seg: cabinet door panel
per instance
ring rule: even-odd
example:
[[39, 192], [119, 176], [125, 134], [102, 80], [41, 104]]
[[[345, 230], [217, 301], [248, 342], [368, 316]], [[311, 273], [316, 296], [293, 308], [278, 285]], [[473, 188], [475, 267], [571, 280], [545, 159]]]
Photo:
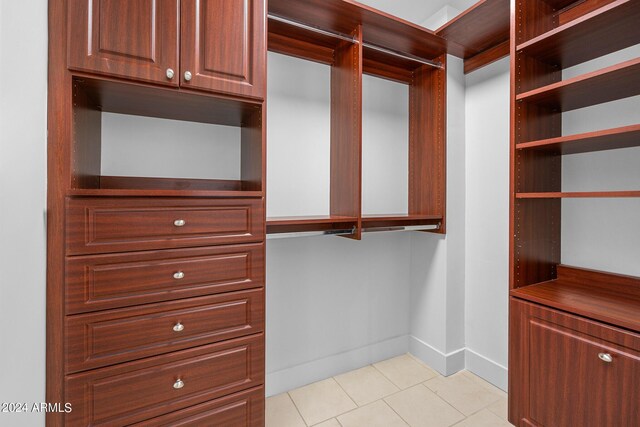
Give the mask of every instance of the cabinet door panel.
[[68, 0], [68, 32], [69, 36], [68, 51], [68, 67], [72, 69], [166, 84], [177, 86], [179, 81], [177, 76], [171, 79], [167, 78], [167, 69], [171, 68], [178, 74], [178, 0]]
[[[265, 9], [264, 0], [183, 0], [181, 14], [181, 65], [182, 71], [181, 86], [260, 98], [264, 98], [265, 58]], [[191, 73], [191, 80], [185, 79], [185, 72]]]

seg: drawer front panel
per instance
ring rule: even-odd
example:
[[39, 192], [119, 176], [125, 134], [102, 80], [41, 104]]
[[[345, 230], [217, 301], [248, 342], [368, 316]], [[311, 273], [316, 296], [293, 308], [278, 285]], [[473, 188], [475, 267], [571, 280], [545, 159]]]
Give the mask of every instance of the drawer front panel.
[[259, 335], [189, 350], [67, 377], [66, 382], [66, 401], [72, 403], [73, 411], [65, 415], [66, 425], [85, 425], [100, 426], [123, 425], [142, 421], [262, 384], [264, 379], [264, 336]]
[[196, 296], [264, 286], [264, 244], [250, 244], [218, 247], [130, 253], [125, 254], [67, 258], [66, 265], [67, 278], [66, 297], [66, 306], [67, 314], [72, 314]]
[[167, 415], [135, 424], [136, 427], [201, 427], [222, 426], [264, 427], [264, 387], [258, 388], [239, 393], [172, 413]]
[[140, 308], [123, 309], [68, 317], [66, 321], [66, 372], [75, 372], [132, 360], [185, 348], [256, 333], [264, 331], [264, 292], [262, 288], [249, 291], [228, 293], [219, 295], [150, 305]]
[[191, 200], [179, 199], [127, 199], [123, 200], [86, 198], [88, 199], [69, 199], [67, 203], [67, 254], [71, 255], [153, 249], [253, 242], [264, 240], [263, 213], [263, 199], [242, 199], [238, 200], [216, 199]]

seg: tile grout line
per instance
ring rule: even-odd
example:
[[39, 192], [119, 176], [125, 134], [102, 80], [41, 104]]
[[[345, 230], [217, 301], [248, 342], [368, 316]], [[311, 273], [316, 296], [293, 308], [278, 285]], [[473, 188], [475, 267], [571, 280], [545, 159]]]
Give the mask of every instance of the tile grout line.
[[432, 393], [440, 400], [460, 414], [466, 419], [467, 415], [465, 414], [450, 403], [442, 397], [435, 391], [429, 388], [425, 383], [431, 380], [428, 380], [420, 384], [426, 388]]
[[305, 426], [310, 427], [310, 426], [307, 422], [294, 400], [292, 396], [290, 394], [288, 390], [286, 393], [289, 398], [294, 406], [294, 407], [305, 425]]
[[[355, 409], [357, 409], [360, 407], [339, 382], [335, 377], [331, 377], [336, 383], [338, 386], [346, 395], [356, 407]], [[352, 410], [345, 412], [346, 413], [351, 411]], [[344, 414], [343, 412], [342, 414], [338, 414], [340, 415]], [[337, 416], [333, 418], [336, 418], [337, 420]], [[354, 371], [350, 371], [348, 372], [352, 372]]]
[[402, 416], [402, 415], [397, 412], [389, 403], [384, 400], [386, 398], [381, 398], [380, 400], [392, 410], [401, 420], [407, 424], [407, 426], [411, 427], [410, 423], [405, 419]]

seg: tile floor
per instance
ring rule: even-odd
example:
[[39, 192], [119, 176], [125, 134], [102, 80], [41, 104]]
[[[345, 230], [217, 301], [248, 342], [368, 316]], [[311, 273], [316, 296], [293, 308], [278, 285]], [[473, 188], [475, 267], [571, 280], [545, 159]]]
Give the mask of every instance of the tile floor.
[[414, 427], [508, 427], [506, 393], [466, 370], [448, 377], [442, 376], [412, 356], [407, 354], [296, 389], [267, 399], [266, 410], [266, 427]]

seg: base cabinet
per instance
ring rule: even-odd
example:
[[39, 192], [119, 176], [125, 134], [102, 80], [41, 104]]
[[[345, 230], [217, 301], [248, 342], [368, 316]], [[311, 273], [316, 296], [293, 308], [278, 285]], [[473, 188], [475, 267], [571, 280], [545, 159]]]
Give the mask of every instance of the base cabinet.
[[608, 426], [625, 427], [636, 427], [640, 425], [640, 335], [635, 333], [512, 298], [510, 306], [511, 328], [510, 351], [509, 418], [511, 423], [517, 426], [562, 427], [604, 427]]

